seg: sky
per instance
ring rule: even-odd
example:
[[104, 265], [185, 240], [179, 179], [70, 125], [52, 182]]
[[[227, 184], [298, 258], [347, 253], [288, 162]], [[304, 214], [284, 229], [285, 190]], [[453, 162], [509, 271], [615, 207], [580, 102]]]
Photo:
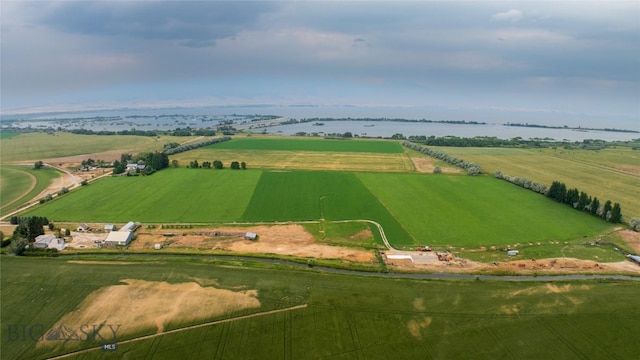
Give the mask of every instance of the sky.
[[284, 2], [258, 1], [56, 1], [1, 1], [0, 6], [0, 111], [4, 114], [35, 111], [129, 107], [237, 105], [247, 104], [430, 107], [494, 113], [549, 114], [608, 119], [640, 130], [640, 2], [636, 1], [308, 1]]

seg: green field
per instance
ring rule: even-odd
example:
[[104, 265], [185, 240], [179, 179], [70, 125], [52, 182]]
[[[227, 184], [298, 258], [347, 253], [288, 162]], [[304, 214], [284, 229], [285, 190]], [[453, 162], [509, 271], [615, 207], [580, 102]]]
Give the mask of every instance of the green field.
[[621, 204], [623, 214], [627, 220], [635, 216], [640, 216], [640, 175], [636, 173], [640, 167], [640, 152], [631, 150], [609, 149], [600, 151], [552, 149], [543, 150], [529, 149], [485, 148], [465, 148], [439, 147], [438, 150], [480, 165], [487, 173], [492, 174], [498, 170], [511, 176], [523, 177], [531, 180], [549, 185], [555, 180], [563, 182], [570, 188], [576, 187], [592, 196], [596, 196], [602, 201], [607, 199]]
[[170, 222], [198, 222], [203, 223], [239, 221], [255, 222], [264, 221], [351, 220], [360, 219], [377, 221], [382, 225], [390, 242], [396, 245], [421, 245], [485, 246], [553, 240], [589, 240], [611, 227], [608, 223], [558, 204], [542, 196], [490, 177], [444, 176], [418, 174], [360, 173], [329, 171], [246, 171], [170, 168], [147, 177], [122, 177], [105, 179], [32, 210], [29, 215], [45, 216], [55, 221], [76, 222], [119, 222], [136, 221], [157, 223]]
[[[127, 343], [123, 342], [141, 335], [156, 333], [156, 328], [138, 328], [136, 323], [122, 322], [120, 331], [137, 328], [131, 335], [118, 337], [118, 348], [114, 353], [97, 350], [70, 357], [76, 359], [133, 359], [218, 358], [222, 359], [275, 358], [395, 359], [450, 358], [494, 359], [498, 358], [539, 359], [600, 358], [633, 359], [640, 350], [637, 335], [640, 307], [635, 299], [640, 290], [638, 281], [533, 282], [483, 281], [433, 281], [331, 274], [302, 269], [272, 268], [230, 261], [163, 261], [123, 264], [74, 264], [61, 259], [3, 257], [0, 264], [3, 295], [1, 308], [2, 322], [1, 339], [2, 359], [43, 359], [69, 351], [100, 345], [100, 339], [70, 341], [67, 350], [39, 346], [26, 335], [21, 339], [19, 329], [35, 329], [36, 336], [53, 325], [65, 314], [76, 309], [85, 297], [103, 287], [119, 284], [122, 279], [143, 279], [149, 281], [165, 281], [172, 284], [197, 281], [217, 288], [257, 290], [260, 308], [182, 323], [172, 323], [165, 330], [178, 329], [184, 326], [306, 304], [305, 308], [222, 323]], [[145, 311], [145, 306], [136, 302], [135, 293], [123, 306], [138, 306], [138, 312]], [[104, 323], [117, 323], [117, 319], [104, 319]]]
[[388, 153], [403, 153], [403, 149], [399, 142], [386, 141], [382, 140], [362, 140], [348, 139], [340, 140], [336, 139], [308, 138], [241, 138], [208, 146], [212, 149], [274, 150], [291, 151], [310, 151], [333, 152], [347, 152]]
[[20, 135], [20, 133], [15, 132], [11, 132], [1, 131], [0, 134], [0, 139], [8, 139]]
[[18, 208], [26, 202], [31, 200], [48, 187], [52, 180], [61, 175], [57, 170], [46, 167], [36, 170], [29, 166], [5, 165], [0, 165], [0, 215], [8, 213]]
[[162, 150], [163, 144], [171, 142], [180, 142], [185, 140], [181, 137], [164, 137], [156, 138], [152, 137], [115, 135], [111, 136], [89, 135], [80, 135], [63, 132], [57, 132], [52, 134], [42, 133], [26, 133], [16, 137], [5, 139], [0, 143], [1, 160], [3, 163], [19, 161], [32, 161], [88, 154], [94, 154], [109, 151], [118, 151], [118, 159], [120, 153], [136, 153], [144, 151], [153, 151]]

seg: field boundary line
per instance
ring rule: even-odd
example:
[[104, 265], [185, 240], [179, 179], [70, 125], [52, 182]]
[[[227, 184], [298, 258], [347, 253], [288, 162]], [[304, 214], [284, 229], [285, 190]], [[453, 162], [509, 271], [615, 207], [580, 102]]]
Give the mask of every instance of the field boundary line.
[[23, 170], [12, 168], [11, 169], [25, 174], [30, 177], [31, 183], [29, 189], [25, 192], [15, 199], [7, 203], [3, 204], [0, 208], [5, 208], [24, 198], [35, 188], [37, 184], [37, 180], [35, 176]]
[[[256, 317], [291, 311], [300, 309], [307, 308], [309, 304], [303, 304], [286, 308], [273, 310], [245, 315], [232, 318], [224, 319], [180, 328], [149, 335], [147, 335], [135, 338], [117, 342], [118, 345], [125, 344], [157, 337], [178, 332], [209, 326], [227, 323], [240, 320]], [[93, 351], [102, 349], [102, 346], [81, 350], [49, 358], [49, 360], [61, 359]]]

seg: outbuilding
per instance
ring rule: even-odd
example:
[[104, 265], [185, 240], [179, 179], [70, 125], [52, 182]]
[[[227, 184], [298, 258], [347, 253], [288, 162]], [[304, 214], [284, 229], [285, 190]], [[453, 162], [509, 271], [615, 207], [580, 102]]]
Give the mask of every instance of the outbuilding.
[[519, 254], [519, 250], [508, 250], [507, 253], [508, 256], [515, 256]]
[[64, 250], [65, 246], [65, 242], [64, 239], [58, 238], [51, 234], [41, 235], [37, 236], [33, 245], [36, 248], [47, 249], [51, 249]]
[[114, 231], [116, 230], [116, 226], [113, 224], [107, 224], [104, 226], [104, 230], [107, 231]]
[[629, 258], [633, 261], [639, 264], [640, 264], [640, 256], [634, 255], [628, 255]]
[[139, 226], [140, 225], [139, 223], [129, 222], [123, 226], [120, 230], [121, 231], [127, 231], [132, 232], [136, 230]]
[[83, 232], [88, 231], [90, 230], [90, 226], [84, 222], [77, 227], [77, 231], [79, 232]]
[[252, 240], [256, 240], [257, 238], [257, 234], [252, 232], [247, 232], [245, 235], [245, 239]]
[[104, 242], [105, 245], [109, 245], [124, 246], [129, 244], [132, 240], [134, 236], [134, 233], [130, 231], [111, 231]]

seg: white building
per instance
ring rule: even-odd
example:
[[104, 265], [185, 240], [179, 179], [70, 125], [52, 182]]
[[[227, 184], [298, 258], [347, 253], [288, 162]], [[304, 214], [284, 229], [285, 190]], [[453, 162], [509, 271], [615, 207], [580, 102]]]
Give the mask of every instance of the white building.
[[65, 250], [65, 243], [64, 239], [58, 238], [51, 234], [46, 235], [40, 235], [36, 237], [33, 245], [35, 248], [50, 249]]
[[115, 245], [124, 246], [129, 244], [134, 237], [134, 233], [131, 231], [111, 231], [104, 242], [105, 245]]

